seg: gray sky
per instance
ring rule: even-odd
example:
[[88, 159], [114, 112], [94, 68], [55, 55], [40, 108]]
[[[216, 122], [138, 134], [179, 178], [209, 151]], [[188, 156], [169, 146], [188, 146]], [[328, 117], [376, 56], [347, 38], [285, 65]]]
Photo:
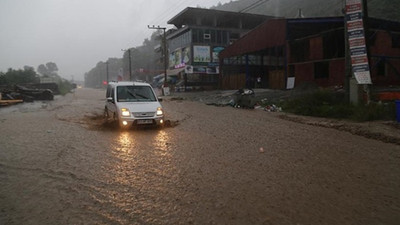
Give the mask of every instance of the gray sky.
[[155, 25], [166, 26], [166, 22], [175, 15], [188, 6], [193, 7], [199, 6], [207, 8], [217, 4], [229, 2], [231, 0], [0, 0], [0, 71], [6, 72], [8, 68], [21, 69], [26, 65], [31, 66], [37, 69], [38, 65], [54, 61], [58, 66], [60, 75], [67, 79], [83, 80], [83, 74], [91, 69], [100, 61], [105, 61], [110, 57], [116, 57], [121, 58], [123, 53], [121, 49], [140, 46], [145, 38], [149, 38], [154, 30], [149, 30], [146, 25]]

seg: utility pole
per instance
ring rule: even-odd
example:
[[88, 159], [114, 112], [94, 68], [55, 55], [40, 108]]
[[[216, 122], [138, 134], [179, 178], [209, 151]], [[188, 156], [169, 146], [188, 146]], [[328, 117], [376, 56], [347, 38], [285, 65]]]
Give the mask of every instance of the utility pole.
[[131, 61], [131, 49], [129, 48], [130, 49], [125, 50], [127, 49], [122, 49], [120, 50], [125, 52], [128, 51], [129, 66], [129, 81], [132, 81], [132, 76]]
[[[351, 82], [350, 84], [352, 77], [352, 69], [350, 53], [349, 42], [348, 36], [347, 19], [346, 8], [346, 4], [344, 4], [343, 12], [344, 16], [344, 30], [345, 50], [345, 74], [344, 87], [346, 94], [347, 99], [351, 102], [353, 102], [356, 100], [352, 100], [352, 95], [351, 90], [352, 92]], [[346, 0], [343, 1], [346, 2]]]
[[[372, 65], [370, 63], [370, 54], [368, 33], [369, 33], [369, 20], [367, 0], [362, 0], [363, 12], [363, 20], [364, 28], [365, 42], [367, 53], [368, 65]], [[370, 90], [370, 85], [368, 84], [364, 84], [364, 91], [366, 94], [367, 99], [366, 100], [367, 106], [370, 102], [370, 95], [371, 97]], [[371, 68], [369, 68], [369, 71], [371, 71]]]
[[109, 63], [107, 60], [106, 65], [106, 81], [108, 85], [109, 82]]
[[164, 66], [164, 87], [166, 87], [168, 86], [167, 79], [167, 70], [168, 64], [167, 60], [168, 60], [167, 56], [167, 52], [166, 35], [166, 27], [154, 26], [154, 25], [152, 26], [148, 25], [148, 29], [164, 30], [163, 31], [163, 35], [162, 42]]

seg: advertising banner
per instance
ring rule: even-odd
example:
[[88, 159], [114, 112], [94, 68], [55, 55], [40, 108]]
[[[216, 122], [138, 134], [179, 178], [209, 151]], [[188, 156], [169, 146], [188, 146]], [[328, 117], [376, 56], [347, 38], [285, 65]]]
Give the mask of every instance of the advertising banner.
[[211, 57], [210, 46], [193, 46], [193, 62], [198, 63], [207, 63], [211, 61]]
[[352, 70], [356, 79], [358, 84], [372, 84], [370, 73], [365, 36], [364, 25], [363, 27], [362, 11], [363, 9], [361, 0], [346, 0], [346, 22], [349, 46], [350, 50], [350, 54], [352, 63]]
[[219, 63], [219, 53], [224, 50], [224, 47], [214, 47], [212, 53], [212, 62]]
[[184, 48], [180, 48], [171, 53], [169, 59], [169, 67], [172, 68], [176, 69], [185, 67], [189, 62], [190, 60], [190, 47], [186, 47]]

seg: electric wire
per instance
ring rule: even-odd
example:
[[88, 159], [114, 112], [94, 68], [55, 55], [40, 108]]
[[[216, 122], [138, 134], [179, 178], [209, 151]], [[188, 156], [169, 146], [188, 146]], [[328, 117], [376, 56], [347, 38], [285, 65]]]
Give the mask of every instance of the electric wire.
[[178, 6], [183, 4], [186, 0], [180, 0], [172, 5], [160, 14], [161, 15], [156, 17], [158, 18], [154, 18], [150, 23], [151, 25], [160, 23], [165, 21], [167, 17], [170, 17], [173, 12], [177, 10]]
[[269, 1], [270, 0], [260, 0], [248, 6], [241, 10], [238, 11], [242, 13], [247, 12]]

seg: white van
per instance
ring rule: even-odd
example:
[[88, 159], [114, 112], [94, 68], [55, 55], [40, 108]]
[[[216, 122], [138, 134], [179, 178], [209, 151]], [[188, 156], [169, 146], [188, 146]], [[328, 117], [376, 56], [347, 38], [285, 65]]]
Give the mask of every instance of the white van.
[[152, 87], [148, 83], [130, 82], [110, 82], [107, 88], [105, 109], [104, 114], [107, 119], [110, 118], [116, 120], [121, 128], [130, 128], [136, 125], [154, 125], [161, 126], [164, 122], [164, 113], [157, 97]]

